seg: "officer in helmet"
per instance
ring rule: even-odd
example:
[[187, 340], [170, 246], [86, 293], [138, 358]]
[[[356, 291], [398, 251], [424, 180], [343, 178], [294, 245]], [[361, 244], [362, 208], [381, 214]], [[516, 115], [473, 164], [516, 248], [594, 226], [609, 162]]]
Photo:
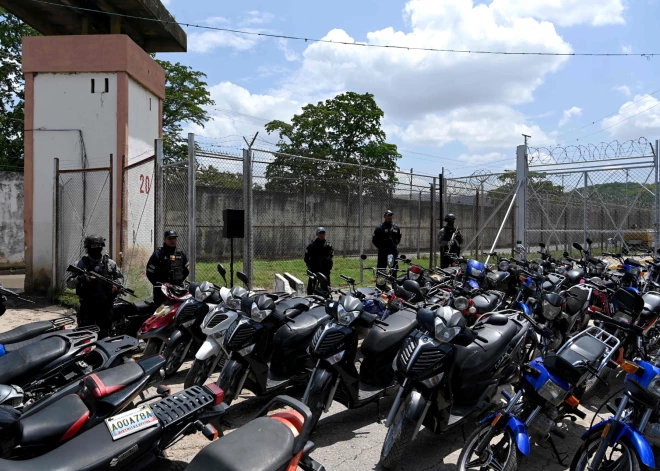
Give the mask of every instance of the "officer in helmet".
[[453, 213], [449, 213], [444, 217], [445, 224], [439, 232], [437, 240], [440, 248], [441, 258], [441, 268], [446, 268], [450, 266], [452, 262], [452, 256], [460, 257], [460, 249], [463, 242], [463, 237], [459, 229], [455, 227], [455, 216]]
[[[383, 223], [376, 227], [372, 239], [372, 243], [378, 249], [377, 271], [385, 270], [388, 265], [388, 256], [392, 254], [395, 268], [398, 266], [397, 257], [398, 259], [398, 246], [401, 240], [402, 235], [399, 226], [393, 224], [393, 211], [387, 210], [384, 214], [384, 219]], [[392, 276], [396, 277], [396, 270], [393, 270]]]
[[[92, 275], [74, 275], [67, 280], [67, 287], [75, 289], [80, 301], [80, 305], [77, 316], [77, 322], [80, 327], [96, 325], [100, 328], [99, 338], [103, 338], [108, 335], [111, 324], [113, 302], [117, 288], [101, 282]], [[102, 254], [105, 246], [105, 239], [97, 234], [84, 238], [84, 247], [87, 253], [77, 262], [77, 267], [113, 280], [122, 283], [124, 279], [116, 264], [107, 254]]]
[[163, 246], [156, 250], [149, 259], [146, 270], [147, 279], [153, 284], [153, 296], [154, 302], [158, 307], [165, 300], [165, 296], [162, 292], [161, 287], [163, 283], [182, 285], [184, 281], [189, 275], [189, 263], [185, 252], [181, 249], [177, 248], [177, 242], [178, 236], [175, 230], [167, 230], [164, 234], [164, 239]]
[[[326, 239], [326, 231], [324, 227], [318, 227], [316, 230], [316, 238], [311, 242], [307, 246], [304, 257], [304, 261], [308, 270], [314, 273], [320, 273], [326, 276], [330, 283], [330, 273], [333, 267], [333, 259], [334, 251], [332, 246]], [[311, 277], [308, 282], [307, 290], [307, 294], [314, 294], [315, 284]]]

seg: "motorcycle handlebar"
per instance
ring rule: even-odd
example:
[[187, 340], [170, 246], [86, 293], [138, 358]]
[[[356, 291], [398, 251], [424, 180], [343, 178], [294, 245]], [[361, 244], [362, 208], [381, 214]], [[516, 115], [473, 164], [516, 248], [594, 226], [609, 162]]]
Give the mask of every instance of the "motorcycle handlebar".
[[601, 313], [596, 312], [592, 312], [593, 318], [601, 321], [605, 323], [613, 325], [630, 332], [640, 336], [644, 334], [643, 328], [640, 327], [633, 324], [628, 324], [628, 323], [611, 318]]

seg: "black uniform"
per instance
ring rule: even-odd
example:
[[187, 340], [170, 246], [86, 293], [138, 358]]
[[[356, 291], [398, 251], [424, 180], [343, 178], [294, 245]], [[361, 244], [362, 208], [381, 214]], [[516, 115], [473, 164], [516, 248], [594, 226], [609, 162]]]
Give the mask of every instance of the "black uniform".
[[[80, 306], [77, 317], [78, 326], [82, 327], [97, 324], [100, 330], [99, 339], [107, 336], [111, 323], [113, 303], [116, 296], [112, 291], [112, 286], [103, 283], [96, 279], [91, 279], [84, 275], [70, 277], [66, 284], [71, 288], [75, 288], [80, 300]], [[77, 267], [93, 272], [110, 279], [123, 283], [123, 276], [116, 264], [108, 255], [104, 255], [100, 258], [93, 258], [89, 255], [85, 255], [77, 262]]]
[[[305, 264], [309, 270], [315, 273], [321, 273], [326, 276], [330, 283], [330, 273], [333, 267], [333, 259], [334, 251], [332, 246], [327, 240], [323, 240], [316, 238], [307, 246], [304, 257]], [[307, 292], [309, 294], [313, 294], [314, 290], [314, 286], [311, 279], [308, 281]]]
[[[452, 225], [447, 224], [438, 232], [438, 243], [441, 255], [441, 268], [446, 268], [450, 266], [452, 262], [451, 258], [448, 254], [452, 254], [456, 256], [460, 256], [460, 247], [463, 243], [463, 236], [457, 228]], [[449, 247], [449, 243], [455, 231], [457, 233], [454, 242]]]
[[146, 272], [148, 280], [154, 285], [153, 292], [154, 301], [158, 306], [166, 299], [161, 290], [160, 286], [155, 286], [164, 283], [181, 285], [189, 274], [189, 265], [187, 257], [184, 251], [175, 247], [175, 249], [164, 245], [155, 251], [150, 258], [148, 262]]
[[[397, 247], [401, 240], [401, 231], [399, 227], [392, 223], [384, 222], [376, 227], [372, 239], [372, 243], [378, 250], [378, 255], [377, 268], [387, 268], [387, 259], [390, 254], [394, 256], [395, 262], [394, 267], [398, 266], [396, 260], [398, 256], [398, 251]], [[396, 276], [396, 272], [392, 275]]]

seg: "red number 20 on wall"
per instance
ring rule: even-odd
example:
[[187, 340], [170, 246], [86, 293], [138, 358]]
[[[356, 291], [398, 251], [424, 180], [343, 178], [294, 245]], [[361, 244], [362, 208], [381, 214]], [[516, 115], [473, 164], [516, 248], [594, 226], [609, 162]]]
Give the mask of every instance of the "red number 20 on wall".
[[140, 193], [148, 194], [150, 193], [151, 185], [151, 180], [150, 176], [141, 174], [140, 177], [141, 184], [140, 187]]

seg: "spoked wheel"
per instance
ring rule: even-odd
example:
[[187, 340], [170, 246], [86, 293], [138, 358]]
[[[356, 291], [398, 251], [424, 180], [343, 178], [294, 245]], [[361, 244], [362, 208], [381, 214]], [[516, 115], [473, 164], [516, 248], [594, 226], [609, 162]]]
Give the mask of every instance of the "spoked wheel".
[[[641, 471], [639, 459], [631, 444], [627, 441], [621, 441], [616, 443], [614, 447], [608, 447], [606, 451], [605, 455], [598, 468], [599, 471]], [[587, 439], [578, 450], [571, 465], [571, 471], [584, 471], [588, 470], [592, 463], [594, 456], [602, 441], [601, 433], [596, 433]]]
[[184, 355], [186, 351], [187, 343], [185, 342], [179, 342], [173, 346], [165, 348], [163, 355], [166, 359], [164, 371], [166, 376], [170, 376], [176, 373], [180, 368], [185, 360]]
[[488, 438], [487, 436], [493, 427], [489, 422], [478, 427], [468, 438], [459, 458], [458, 463], [458, 471], [465, 471], [471, 470], [476, 471], [484, 471], [488, 470], [497, 471], [517, 471], [522, 455], [517, 448], [515, 439], [510, 429], [506, 428], [498, 432], [489, 440], [481, 454], [477, 454], [476, 449]]

